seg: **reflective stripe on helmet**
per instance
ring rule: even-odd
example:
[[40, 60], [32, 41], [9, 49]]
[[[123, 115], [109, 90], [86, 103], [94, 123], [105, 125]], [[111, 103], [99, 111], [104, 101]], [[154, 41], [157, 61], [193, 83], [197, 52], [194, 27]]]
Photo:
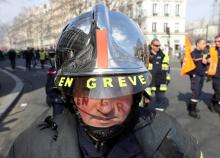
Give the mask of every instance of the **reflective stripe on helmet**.
[[98, 68], [108, 68], [108, 49], [107, 30], [105, 29], [101, 30], [96, 30], [96, 37], [97, 53], [97, 64]]

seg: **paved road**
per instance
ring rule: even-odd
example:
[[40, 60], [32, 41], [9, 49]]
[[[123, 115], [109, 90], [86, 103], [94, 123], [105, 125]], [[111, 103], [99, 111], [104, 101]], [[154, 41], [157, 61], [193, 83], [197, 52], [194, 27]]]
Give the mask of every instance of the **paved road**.
[[[170, 84], [169, 90], [166, 95], [169, 100], [169, 106], [167, 107], [166, 112], [175, 117], [185, 129], [189, 131], [193, 136], [197, 138], [200, 143], [201, 148], [204, 152], [207, 158], [218, 158], [220, 153], [219, 147], [220, 145], [220, 118], [218, 114], [210, 112], [207, 107], [210, 98], [212, 93], [211, 83], [205, 83], [204, 88], [204, 92], [202, 96], [202, 99], [198, 106], [200, 110], [201, 116], [201, 120], [194, 119], [188, 116], [186, 110], [186, 104], [189, 99], [191, 95], [190, 90], [190, 85], [188, 77], [180, 77], [179, 72], [179, 63], [174, 61], [173, 60], [171, 74], [172, 80]], [[7, 117], [0, 125], [0, 156], [1, 158], [6, 154], [7, 150], [17, 135], [33, 122], [44, 110], [48, 108], [45, 104], [45, 97], [44, 86], [46, 74], [45, 75], [45, 70], [41, 70], [39, 69], [31, 71], [21, 70], [23, 69], [18, 69], [12, 72], [22, 79], [25, 85], [23, 95], [15, 106], [15, 107]], [[6, 63], [3, 63], [4, 66], [8, 67]], [[22, 65], [21, 61], [19, 61], [19, 65]]]
[[[47, 70], [45, 67], [45, 70], [41, 70], [40, 66], [37, 67], [37, 68], [30, 71], [25, 68], [24, 66], [25, 64], [23, 59], [19, 59], [17, 62], [17, 68], [14, 70], [11, 69], [7, 60], [3, 61], [0, 62], [0, 67], [12, 73], [17, 76], [23, 81], [24, 85], [23, 93], [19, 100], [16, 104], [13, 109], [1, 123], [0, 121], [0, 158], [4, 158], [8, 151], [8, 150], [16, 137], [20, 133], [30, 125], [39, 115], [49, 107], [45, 104], [45, 92], [44, 87], [46, 80], [46, 74]], [[9, 87], [11, 87], [10, 84]]]
[[186, 105], [191, 95], [190, 88], [190, 84], [188, 76], [184, 77], [180, 77], [178, 68], [180, 63], [174, 62], [172, 63], [173, 69], [171, 75], [172, 79], [167, 96], [169, 99], [170, 106], [167, 108], [167, 112], [178, 120], [182, 126], [190, 132], [193, 136], [197, 138], [200, 143], [201, 149], [205, 152], [206, 158], [218, 158], [220, 154], [219, 145], [220, 147], [220, 118], [218, 114], [210, 112], [207, 107], [210, 102], [211, 97], [213, 92], [211, 82], [204, 82], [204, 92], [201, 97], [201, 101], [199, 102], [198, 107], [200, 110], [201, 115], [201, 119], [197, 120], [192, 118], [187, 115], [186, 109]]

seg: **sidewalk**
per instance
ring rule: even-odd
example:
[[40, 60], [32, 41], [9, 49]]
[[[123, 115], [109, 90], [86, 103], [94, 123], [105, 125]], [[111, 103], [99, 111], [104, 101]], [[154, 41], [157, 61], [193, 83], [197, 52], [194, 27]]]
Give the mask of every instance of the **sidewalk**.
[[11, 73], [7, 71], [0, 68], [0, 85], [1, 83], [0, 90], [0, 121], [10, 109], [19, 97], [22, 92], [23, 88], [23, 82], [17, 77]]

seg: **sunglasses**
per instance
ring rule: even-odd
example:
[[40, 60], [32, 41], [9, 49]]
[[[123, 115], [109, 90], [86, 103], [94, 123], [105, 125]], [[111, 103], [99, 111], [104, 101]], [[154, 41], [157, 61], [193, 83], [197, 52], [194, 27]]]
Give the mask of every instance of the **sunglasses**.
[[160, 45], [152, 45], [155, 47], [160, 47]]
[[217, 43], [218, 42], [219, 44], [220, 40], [218, 41], [214, 41]]

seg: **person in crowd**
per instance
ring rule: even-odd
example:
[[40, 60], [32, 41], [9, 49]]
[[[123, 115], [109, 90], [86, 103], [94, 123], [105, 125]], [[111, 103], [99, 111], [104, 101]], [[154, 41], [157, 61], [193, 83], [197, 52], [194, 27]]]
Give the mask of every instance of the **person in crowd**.
[[40, 57], [39, 60], [40, 58], [41, 68], [44, 69], [44, 65], [46, 60], [46, 53], [45, 49], [41, 49], [41, 50], [39, 53]]
[[213, 109], [220, 114], [220, 35], [217, 35], [215, 38], [215, 47], [210, 48], [210, 55], [208, 59], [209, 64], [208, 73], [209, 76], [212, 77], [212, 85], [214, 92], [213, 96], [212, 97], [212, 109]]
[[13, 69], [15, 69], [16, 65], [16, 51], [14, 49], [10, 49], [8, 52], [8, 56], [10, 61], [11, 67]]
[[31, 63], [33, 56], [33, 49], [30, 47], [28, 47], [27, 50], [24, 51], [24, 53], [26, 64], [26, 68], [29, 70], [31, 70]]
[[196, 47], [191, 53], [191, 57], [195, 66], [195, 67], [192, 71], [188, 72], [190, 78], [191, 84], [192, 96], [188, 104], [187, 108], [189, 116], [199, 119], [200, 117], [199, 113], [199, 109], [197, 109], [197, 105], [199, 101], [202, 90], [203, 84], [207, 69], [207, 58], [206, 60], [207, 55], [204, 51], [206, 47], [206, 42], [204, 39], [200, 38], [196, 40]]
[[168, 102], [166, 96], [165, 98], [165, 93], [168, 89], [168, 84], [170, 80], [170, 76], [169, 71], [170, 71], [169, 62], [169, 57], [168, 53], [165, 54], [160, 48], [160, 42], [158, 39], [154, 39], [151, 41], [150, 50], [150, 56], [149, 60], [148, 69], [151, 73], [152, 75], [152, 81], [150, 85], [150, 87], [148, 87], [148, 91], [155, 92], [155, 96], [157, 105], [158, 108], [162, 108], [163, 109], [167, 106]]

